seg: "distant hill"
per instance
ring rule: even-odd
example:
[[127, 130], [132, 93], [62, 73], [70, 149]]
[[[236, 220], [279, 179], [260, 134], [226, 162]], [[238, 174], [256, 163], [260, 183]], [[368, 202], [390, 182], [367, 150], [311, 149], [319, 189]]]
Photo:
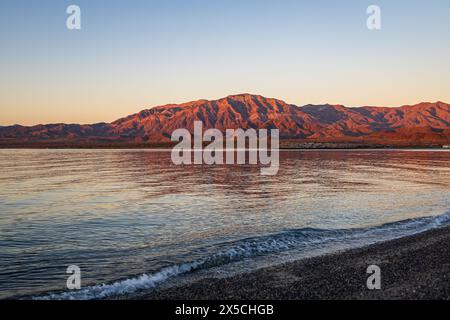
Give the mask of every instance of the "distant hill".
[[117, 120], [111, 123], [101, 123], [88, 125], [72, 124], [51, 124], [26, 127], [19, 125], [0, 127], [0, 146], [43, 146], [62, 145], [79, 146], [112, 145], [152, 145], [170, 142], [171, 133], [177, 128], [186, 128], [192, 131], [194, 121], [203, 121], [205, 129], [214, 128], [221, 130], [236, 128], [279, 128], [282, 139], [309, 142], [361, 143], [381, 145], [415, 145], [419, 146], [439, 144], [450, 144], [450, 105], [444, 102], [422, 103], [416, 105], [397, 107], [364, 107], [350, 108], [340, 105], [308, 105], [301, 107], [279, 100], [251, 94], [239, 94], [212, 101], [202, 100], [180, 104], [173, 104], [151, 108]]

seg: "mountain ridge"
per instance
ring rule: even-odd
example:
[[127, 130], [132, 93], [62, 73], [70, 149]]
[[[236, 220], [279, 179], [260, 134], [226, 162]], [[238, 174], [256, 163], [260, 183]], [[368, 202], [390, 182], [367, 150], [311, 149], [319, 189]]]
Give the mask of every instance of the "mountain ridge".
[[372, 106], [350, 107], [330, 104], [297, 106], [278, 99], [245, 93], [225, 97], [217, 100], [199, 100], [178, 104], [168, 104], [142, 110], [109, 123], [81, 124], [66, 124], [62, 123], [30, 126], [0, 126], [0, 146], [11, 144], [38, 144], [42, 142], [48, 143], [53, 141], [89, 144], [104, 142], [150, 144], [170, 142], [171, 133], [178, 128], [185, 128], [193, 132], [193, 121], [203, 121], [204, 129], [215, 128], [220, 130], [241, 128], [243, 129], [256, 128], [279, 129], [281, 139], [290, 140], [325, 142], [349, 142], [372, 143], [386, 145], [396, 141], [401, 144], [420, 145], [418, 144], [450, 143], [450, 105], [442, 101], [432, 102], [424, 102], [413, 105], [405, 105], [398, 107], [378, 107]]

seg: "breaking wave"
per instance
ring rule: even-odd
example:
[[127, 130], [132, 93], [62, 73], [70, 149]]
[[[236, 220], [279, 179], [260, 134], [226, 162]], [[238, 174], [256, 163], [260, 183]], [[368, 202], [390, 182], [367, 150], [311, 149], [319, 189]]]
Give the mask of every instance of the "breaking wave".
[[237, 241], [215, 245], [217, 252], [199, 260], [166, 267], [153, 274], [145, 274], [132, 278], [118, 281], [113, 283], [88, 286], [80, 290], [67, 292], [53, 293], [42, 296], [32, 297], [38, 300], [82, 300], [103, 299], [136, 293], [140, 291], [150, 289], [170, 279], [196, 271], [223, 266], [230, 263], [261, 256], [295, 250], [310, 249], [318, 245], [325, 246], [331, 243], [350, 243], [354, 247], [366, 245], [382, 241], [404, 237], [442, 226], [450, 223], [450, 212], [439, 216], [425, 217], [401, 221], [368, 228], [342, 229], [320, 229], [308, 228], [289, 230], [281, 233], [260, 237], [249, 238]]

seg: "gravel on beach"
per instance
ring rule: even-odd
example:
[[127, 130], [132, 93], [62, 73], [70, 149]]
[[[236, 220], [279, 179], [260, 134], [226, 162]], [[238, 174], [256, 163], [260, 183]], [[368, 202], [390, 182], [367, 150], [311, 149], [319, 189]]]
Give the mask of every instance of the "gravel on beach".
[[[228, 278], [204, 279], [185, 285], [150, 291], [142, 296], [143, 299], [168, 300], [270, 300], [375, 299], [429, 299], [450, 300], [450, 226], [415, 235], [342, 252], [306, 259], [266, 268]], [[378, 265], [381, 270], [381, 290], [371, 290], [367, 289], [367, 279], [372, 275], [367, 273], [367, 268], [371, 265]]]

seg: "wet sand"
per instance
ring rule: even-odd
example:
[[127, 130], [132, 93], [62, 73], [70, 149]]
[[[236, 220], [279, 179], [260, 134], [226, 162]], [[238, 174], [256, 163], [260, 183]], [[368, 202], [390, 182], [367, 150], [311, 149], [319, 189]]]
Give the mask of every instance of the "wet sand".
[[[450, 226], [416, 235], [343, 252], [288, 263], [277, 266], [266, 268], [224, 279], [205, 279], [186, 285], [152, 291], [144, 295], [142, 299], [177, 300], [183, 299], [196, 300], [208, 300], [212, 299], [227, 300], [242, 300], [249, 299], [264, 300], [268, 299], [281, 300], [360, 299], [429, 299], [450, 300]], [[366, 272], [369, 265], [378, 265], [381, 269], [381, 290], [367, 290], [367, 280], [370, 275]]]

